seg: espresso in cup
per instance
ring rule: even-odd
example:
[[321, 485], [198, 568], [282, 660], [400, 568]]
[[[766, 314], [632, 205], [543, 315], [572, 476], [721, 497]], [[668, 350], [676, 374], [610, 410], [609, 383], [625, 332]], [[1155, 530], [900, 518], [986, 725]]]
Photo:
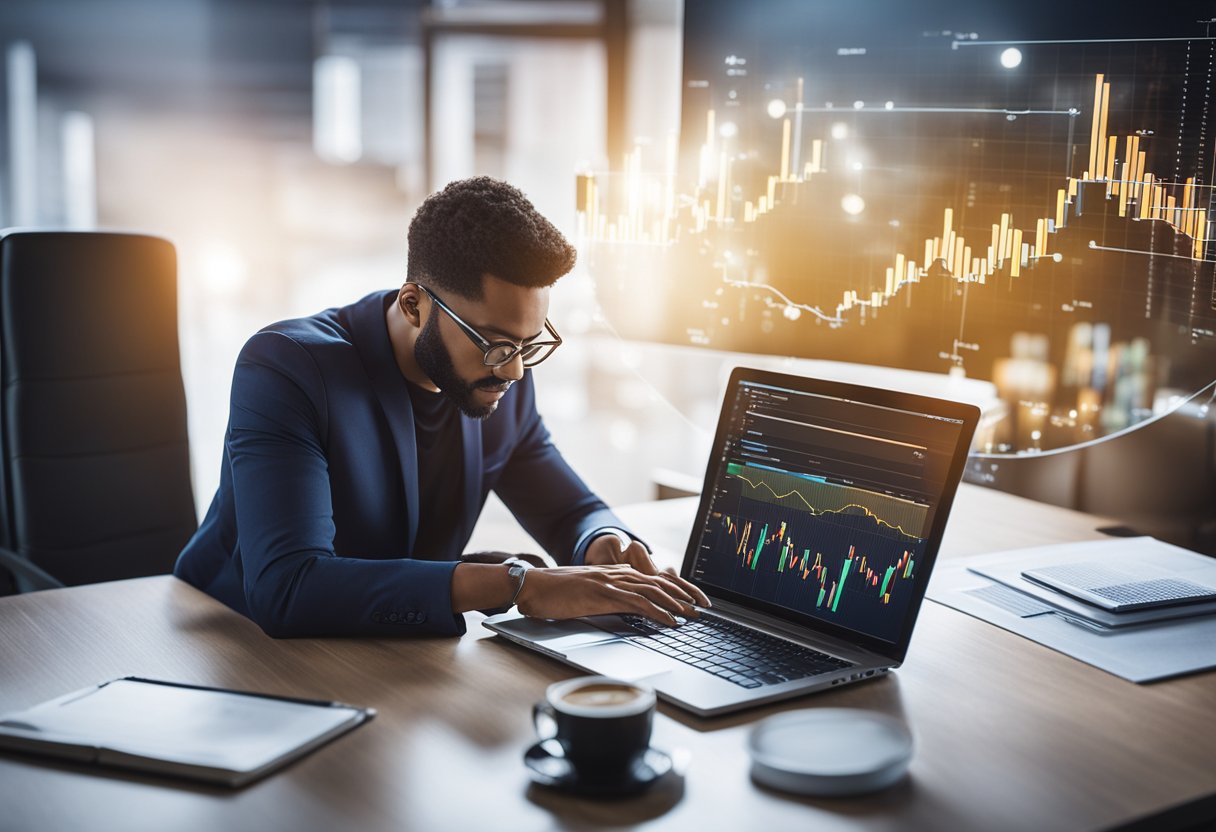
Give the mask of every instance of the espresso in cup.
[[601, 682], [578, 687], [563, 694], [560, 700], [561, 704], [573, 706], [613, 708], [630, 704], [645, 697], [645, 691], [627, 683]]
[[[566, 758], [581, 776], [596, 778], [617, 777], [627, 771], [630, 764], [649, 747], [656, 699], [653, 689], [641, 684], [592, 675], [557, 683], [548, 687], [544, 700], [536, 705], [533, 710], [538, 736], [555, 739], [560, 745]], [[552, 728], [546, 731], [540, 727], [542, 714], [552, 722]]]

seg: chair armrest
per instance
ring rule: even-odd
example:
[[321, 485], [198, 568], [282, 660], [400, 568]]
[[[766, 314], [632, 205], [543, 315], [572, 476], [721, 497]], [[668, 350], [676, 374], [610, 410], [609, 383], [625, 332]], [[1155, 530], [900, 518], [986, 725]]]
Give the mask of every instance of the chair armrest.
[[0, 567], [5, 568], [18, 578], [19, 585], [24, 590], [37, 590], [59, 588], [63, 588], [64, 584], [12, 550], [0, 548]]

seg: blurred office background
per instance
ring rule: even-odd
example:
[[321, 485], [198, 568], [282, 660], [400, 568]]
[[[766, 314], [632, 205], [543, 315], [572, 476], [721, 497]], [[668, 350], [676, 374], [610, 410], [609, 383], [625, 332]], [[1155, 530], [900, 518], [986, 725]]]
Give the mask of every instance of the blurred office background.
[[[572, 239], [578, 238], [577, 174], [614, 170], [638, 147], [660, 162], [680, 129], [685, 2], [678, 0], [10, 0], [0, 4], [0, 226], [130, 230], [162, 235], [176, 246], [179, 259], [179, 317], [196, 499], [201, 517], [218, 483], [229, 384], [236, 355], [247, 337], [268, 323], [344, 304], [405, 279], [407, 223], [425, 195], [449, 181], [481, 173], [517, 184]], [[1058, 421], [1034, 390], [945, 372], [920, 372], [783, 357], [733, 354], [616, 335], [663, 313], [640, 292], [617, 296], [606, 319], [585, 257], [555, 289], [550, 316], [568, 344], [537, 372], [541, 411], [564, 452], [594, 488], [613, 504], [650, 499], [666, 487], [698, 488], [725, 372], [736, 361], [967, 399], [995, 415], [1020, 411], [1027, 426]], [[1002, 445], [985, 432], [968, 468], [968, 479], [1096, 513], [1187, 545], [1216, 550], [1216, 426], [1207, 397], [1187, 402], [1197, 386], [1145, 395], [1113, 428], [1142, 436], [1088, 454], [1062, 446]], [[1016, 335], [1007, 354], [1014, 380], [1046, 368], [1039, 337]], [[1060, 431], [1086, 429], [1065, 409]]]
[[[510, 180], [572, 238], [575, 219], [575, 170], [602, 169], [629, 138], [666, 136], [678, 127], [682, 3], [678, 0], [589, 0], [521, 2], [427, 2], [411, 0], [21, 0], [0, 4], [4, 106], [0, 182], [0, 226], [133, 230], [162, 235], [178, 247], [179, 315], [195, 489], [201, 517], [218, 483], [229, 384], [236, 355], [247, 337], [267, 323], [346, 303], [404, 281], [407, 225], [428, 192], [453, 179], [484, 173]], [[678, 356], [640, 376], [647, 346], [620, 342], [598, 322], [593, 289], [582, 267], [557, 285], [551, 315], [568, 344], [538, 372], [542, 412], [561, 447], [592, 485], [613, 503], [651, 498], [656, 467], [696, 473], [707, 451], [718, 378], [694, 386], [683, 414], [667, 400], [682, 387], [653, 390], [655, 379], [682, 379]], [[684, 414], [701, 412], [698, 430]]]

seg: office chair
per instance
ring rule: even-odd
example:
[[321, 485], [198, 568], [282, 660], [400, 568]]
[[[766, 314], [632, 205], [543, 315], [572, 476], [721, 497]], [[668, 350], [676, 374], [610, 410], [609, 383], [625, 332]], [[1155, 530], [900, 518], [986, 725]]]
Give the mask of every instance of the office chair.
[[169, 573], [177, 555], [197, 526], [189, 466], [185, 395], [181, 376], [177, 322], [176, 253], [164, 239], [135, 234], [41, 231], [0, 231], [0, 375], [3, 385], [0, 436], [0, 567], [7, 567], [10, 592]]

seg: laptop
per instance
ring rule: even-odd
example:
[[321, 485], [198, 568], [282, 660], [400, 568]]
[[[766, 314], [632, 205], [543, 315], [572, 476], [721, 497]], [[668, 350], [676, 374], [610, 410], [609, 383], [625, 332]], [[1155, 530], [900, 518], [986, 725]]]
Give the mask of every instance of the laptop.
[[559, 621], [527, 618], [514, 611], [486, 619], [483, 625], [505, 638], [592, 673], [645, 682], [669, 702], [705, 717], [876, 677], [903, 663], [979, 415], [975, 406], [904, 393], [738, 367], [727, 385], [694, 525], [690, 534], [680, 574], [706, 592], [713, 606], [677, 627], [666, 627], [638, 616], [614, 615]]
[[1143, 577], [1098, 561], [1049, 566], [1023, 571], [1022, 577], [1041, 585], [1111, 612], [1123, 612], [1206, 602], [1216, 600], [1216, 588], [1173, 576]]

